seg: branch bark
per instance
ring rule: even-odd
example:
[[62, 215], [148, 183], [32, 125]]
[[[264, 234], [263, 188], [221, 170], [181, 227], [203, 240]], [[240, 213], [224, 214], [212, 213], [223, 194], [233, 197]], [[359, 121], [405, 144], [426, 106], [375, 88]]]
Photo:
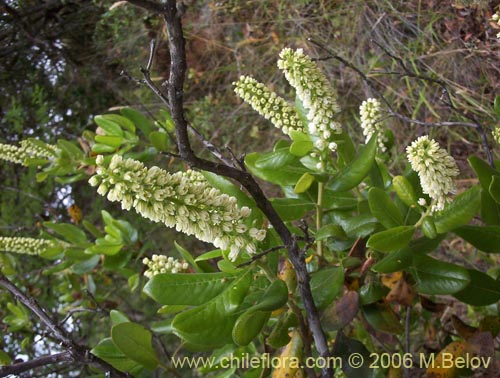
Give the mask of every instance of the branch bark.
[[[4, 376], [9, 369], [17, 369], [17, 374], [35, 367], [63, 361], [74, 361], [82, 365], [92, 365], [101, 370], [105, 371], [109, 377], [118, 378], [126, 378], [128, 375], [117, 370], [103, 360], [91, 354], [89, 349], [81, 345], [74, 341], [67, 331], [59, 325], [50, 316], [37, 302], [34, 298], [26, 295], [4, 275], [0, 272], [0, 286], [4, 288], [13, 295], [15, 299], [19, 301], [27, 307], [43, 324], [50, 332], [50, 336], [59, 341], [62, 346], [67, 349], [66, 351], [55, 355], [42, 357], [36, 360], [30, 361], [23, 363], [0, 367], [0, 376]], [[38, 366], [37, 363], [43, 363]]]
[[[177, 0], [166, 0], [163, 5], [162, 15], [165, 18], [170, 50], [170, 72], [167, 87], [167, 98], [176, 133], [179, 155], [193, 168], [204, 170], [233, 179], [242, 185], [253, 198], [260, 209], [266, 216], [280, 237], [287, 250], [291, 262], [294, 267], [298, 282], [298, 290], [304, 304], [308, 325], [313, 337], [318, 354], [326, 359], [329, 355], [328, 345], [326, 337], [322, 329], [319, 314], [313, 299], [304, 255], [298, 246], [296, 238], [290, 231], [274, 209], [258, 184], [250, 173], [227, 164], [214, 162], [199, 158], [192, 149], [188, 132], [188, 123], [185, 118], [183, 95], [183, 90], [186, 68], [185, 40], [183, 34], [181, 13], [177, 10]], [[321, 376], [325, 378], [334, 376], [331, 368], [324, 368]], [[130, 3], [140, 6], [142, 1], [134, 0], [129, 0]], [[149, 10], [154, 10], [147, 7], [144, 7]]]

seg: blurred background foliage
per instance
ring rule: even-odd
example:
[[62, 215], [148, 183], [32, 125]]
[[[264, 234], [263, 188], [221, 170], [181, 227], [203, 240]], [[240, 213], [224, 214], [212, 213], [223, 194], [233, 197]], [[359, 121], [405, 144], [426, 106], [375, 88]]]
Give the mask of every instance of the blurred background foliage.
[[[495, 11], [496, 1], [413, 0], [409, 1], [259, 0], [188, 0], [184, 21], [189, 69], [185, 91], [189, 121], [213, 143], [230, 146], [236, 155], [269, 149], [280, 133], [235, 97], [231, 83], [244, 74], [251, 75], [291, 100], [291, 90], [276, 68], [277, 55], [284, 46], [304, 48], [311, 56], [322, 58], [326, 53], [308, 40], [313, 39], [361, 69], [375, 84], [401, 114], [427, 122], [465, 120], [441, 102], [442, 88], [427, 81], [405, 75], [395, 56], [416, 73], [442, 80], [449, 88], [455, 107], [468, 116], [474, 116], [488, 131], [498, 123], [493, 111], [493, 99], [500, 91], [500, 44], [496, 38], [498, 26], [489, 20]], [[131, 78], [140, 78], [140, 67], [146, 64], [152, 37], [159, 41], [152, 71], [154, 81], [160, 84], [168, 79], [169, 57], [163, 20], [123, 1], [89, 0], [0, 0], [0, 143], [14, 143], [32, 136], [51, 144], [61, 137], [76, 142], [85, 130], [95, 131], [94, 116], [128, 106], [135, 108], [157, 120], [162, 104], [147, 88], [121, 74], [124, 70]], [[75, 203], [89, 222], [102, 224], [100, 210], [105, 209], [129, 222], [140, 232], [140, 240], [148, 240], [147, 250], [168, 253], [167, 248], [172, 248], [172, 233], [104, 201], [84, 181], [72, 185], [50, 182], [36, 183], [34, 169], [0, 162], [0, 234], [5, 235], [38, 236], [43, 221], [71, 222], [69, 207]], [[59, 275], [42, 274], [46, 262], [25, 255], [15, 261], [1, 254], [2, 263], [16, 268], [18, 282], [40, 300], [44, 306], [62, 314], [79, 307], [96, 310], [77, 313], [71, 322], [84, 344], [93, 345], [109, 328], [101, 312], [119, 308], [139, 323], [155, 312], [150, 302], [142, 302], [138, 311], [139, 292], [132, 296], [124, 276], [106, 270], [80, 275], [70, 273]], [[484, 159], [479, 136], [469, 128], [443, 128], [427, 130], [391, 118], [389, 123], [399, 146], [405, 146], [418, 135], [428, 133], [448, 147], [462, 170], [462, 179], [468, 179], [467, 157], [473, 152]], [[332, 59], [322, 61], [322, 68], [338, 89], [344, 127], [354, 129], [358, 127], [357, 115], [360, 102], [374, 94], [353, 70]], [[39, 355], [46, 347], [37, 346], [33, 339], [38, 331], [26, 323], [25, 329], [5, 346], [12, 354]], [[176, 236], [176, 240], [200, 251], [204, 245]], [[403, 157], [395, 156], [393, 164], [404, 165]], [[144, 245], [135, 245], [133, 251], [144, 254]], [[0, 330], [6, 331], [8, 326], [0, 321]], [[7, 297], [6, 292], [0, 292], [0, 302]]]

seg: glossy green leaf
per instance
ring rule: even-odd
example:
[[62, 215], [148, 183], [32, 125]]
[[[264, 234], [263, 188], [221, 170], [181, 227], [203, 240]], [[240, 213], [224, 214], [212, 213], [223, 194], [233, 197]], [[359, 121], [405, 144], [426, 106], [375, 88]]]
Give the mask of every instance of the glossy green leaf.
[[346, 235], [343, 229], [339, 225], [333, 224], [329, 224], [322, 227], [316, 232], [315, 236], [315, 240], [317, 240], [317, 241], [326, 239], [330, 237], [343, 239], [347, 236]]
[[218, 249], [217, 249], [205, 253], [195, 258], [195, 262], [205, 261], [208, 260], [222, 257], [222, 250]]
[[468, 223], [476, 214], [480, 207], [480, 187], [476, 186], [460, 194], [440, 212], [434, 216], [434, 222], [438, 233], [445, 233]]
[[105, 153], [113, 152], [117, 149], [114, 147], [110, 146], [106, 144], [97, 143], [92, 146], [92, 151], [98, 154]]
[[412, 264], [412, 259], [413, 253], [410, 248], [404, 248], [397, 251], [392, 252], [387, 255], [382, 259], [372, 266], [372, 270], [381, 273], [385, 274], [403, 270]]
[[392, 185], [398, 196], [408, 207], [417, 206], [418, 200], [414, 189], [410, 182], [406, 177], [402, 176], [397, 176], [393, 178]]
[[57, 146], [63, 151], [64, 151], [71, 160], [79, 160], [83, 158], [83, 151], [73, 143], [69, 141], [63, 139], [59, 139], [57, 142]]
[[282, 279], [278, 279], [273, 281], [256, 304], [249, 308], [246, 312], [259, 311], [273, 311], [285, 305], [288, 299], [288, 289], [286, 284]]
[[363, 306], [366, 305], [377, 302], [385, 297], [389, 293], [389, 289], [385, 286], [377, 282], [371, 282], [364, 285], [360, 288], [359, 295], [359, 304]]
[[[106, 114], [101, 116], [99, 116], [107, 120], [114, 122], [119, 125], [123, 128], [133, 133], [135, 133], [135, 126], [133, 122], [129, 119], [123, 116], [116, 114]], [[119, 135], [121, 134], [117, 134], [115, 135]]]
[[500, 176], [500, 172], [481, 159], [475, 156], [471, 156], [468, 160], [470, 164], [477, 176], [483, 189], [488, 191], [493, 176]]
[[294, 141], [291, 146], [289, 150], [291, 154], [295, 156], [302, 157], [309, 153], [312, 149], [314, 146], [313, 142], [309, 140], [303, 140], [299, 141]]
[[368, 193], [368, 197], [369, 205], [371, 212], [379, 221], [384, 227], [388, 229], [403, 225], [403, 218], [400, 212], [396, 206], [393, 201], [386, 192], [381, 189], [377, 188], [371, 188]]
[[76, 226], [71, 224], [66, 223], [62, 223], [44, 222], [43, 225], [49, 229], [53, 231], [60, 236], [69, 243], [84, 247], [89, 245], [85, 232]]
[[470, 283], [462, 290], [453, 294], [454, 297], [463, 302], [475, 306], [485, 306], [496, 303], [500, 301], [500, 282], [495, 280], [488, 275], [479, 271], [471, 269], [467, 269], [470, 277]]
[[151, 121], [141, 113], [134, 109], [130, 108], [123, 108], [119, 110], [121, 114], [133, 122], [137, 128], [139, 128], [144, 135], [147, 136], [153, 131], [153, 125]]
[[307, 213], [315, 208], [315, 204], [309, 200], [307, 200], [300, 198], [276, 198], [271, 200], [273, 207], [278, 213], [283, 221], [290, 221], [300, 219], [304, 217]]
[[481, 218], [486, 224], [491, 225], [500, 225], [500, 205], [493, 199], [488, 190], [481, 189]]
[[369, 324], [374, 328], [379, 331], [385, 332], [393, 334], [399, 334], [403, 332], [403, 327], [400, 322], [400, 321], [392, 309], [388, 304], [382, 304], [374, 303], [369, 305], [362, 307], [362, 312], [364, 317]]
[[377, 134], [374, 134], [366, 146], [361, 150], [356, 159], [351, 162], [334, 177], [332, 182], [328, 184], [328, 188], [333, 191], [338, 192], [346, 191], [355, 187], [368, 175], [373, 164], [377, 147]]
[[100, 261], [100, 256], [96, 255], [92, 256], [88, 259], [80, 262], [72, 266], [72, 271], [77, 274], [83, 274], [91, 271], [97, 266]]
[[143, 290], [145, 294], [149, 296], [157, 302], [164, 305], [201, 305], [209, 301], [233, 286], [233, 282], [238, 277], [233, 274], [219, 273], [202, 273], [182, 274], [167, 273], [156, 275], [149, 280]]
[[430, 216], [426, 216], [423, 220], [422, 225], [422, 229], [423, 233], [427, 238], [432, 239], [436, 238], [437, 236], [437, 231], [436, 226], [432, 217]]
[[152, 145], [159, 151], [165, 152], [168, 151], [169, 147], [169, 139], [168, 134], [158, 131], [154, 131], [149, 134], [149, 139]]
[[[94, 120], [97, 125], [105, 132], [105, 135], [110, 136], [114, 136], [123, 137], [123, 131], [119, 124], [109, 117], [105, 117], [101, 115], [94, 117]], [[96, 135], [96, 137], [99, 136], [103, 136], [101, 135]]]
[[92, 354], [105, 361], [118, 370], [125, 372], [132, 372], [141, 367], [138, 363], [131, 359], [126, 356], [121, 350], [116, 347], [111, 338], [107, 338], [100, 341], [98, 345], [91, 350]]
[[5, 352], [2, 350], [0, 350], [0, 366], [4, 366], [8, 365], [12, 362], [12, 358]]
[[493, 176], [489, 187], [489, 192], [493, 199], [498, 203], [500, 203], [500, 176]]
[[[347, 378], [375, 378], [376, 376], [373, 371], [377, 371], [370, 367], [371, 356], [370, 353], [362, 342], [353, 338], [349, 338], [345, 336], [342, 330], [337, 332], [334, 343], [332, 356], [337, 356], [342, 358], [342, 370], [346, 377]], [[356, 363], [352, 365], [348, 362], [353, 360], [353, 355], [361, 357], [357, 361], [361, 362], [359, 367]]]
[[289, 152], [289, 148], [281, 148], [274, 151], [261, 155], [255, 162], [255, 167], [261, 169], [277, 169], [287, 165], [293, 162], [296, 158]]
[[129, 318], [122, 312], [117, 310], [111, 310], [110, 313], [110, 317], [112, 325], [114, 325], [122, 323], [130, 322]]
[[439, 295], [443, 295], [456, 293], [465, 288], [470, 282], [470, 277], [468, 272], [465, 268], [449, 263], [437, 260], [423, 254], [414, 254], [413, 259], [413, 267], [414, 277], [417, 284], [417, 289], [420, 294]]
[[252, 280], [252, 275], [249, 270], [236, 279], [219, 295], [203, 305], [183, 312], [177, 315], [172, 322], [173, 332], [188, 343], [202, 347], [213, 347], [220, 346], [233, 342], [232, 335], [232, 330], [238, 316], [237, 310], [246, 295]]
[[256, 168], [256, 162], [262, 155], [258, 153], [250, 153], [245, 156], [245, 164], [251, 173], [264, 180], [283, 186], [295, 185], [298, 180], [306, 171], [305, 167], [299, 162], [298, 158], [288, 153], [288, 148], [286, 148], [287, 152], [286, 153], [294, 159], [291, 163], [278, 169], [276, 168]]
[[389, 252], [398, 250], [403, 248], [407, 246], [412, 238], [415, 231], [415, 226], [401, 226], [393, 228], [371, 235], [367, 242], [367, 247], [383, 252]]
[[311, 186], [315, 179], [315, 177], [309, 173], [305, 172], [299, 179], [296, 184], [294, 188], [294, 192], [298, 194], [303, 193], [308, 190], [310, 186]]
[[122, 145], [124, 141], [123, 137], [117, 136], [100, 135], [96, 135], [95, 140], [97, 143], [109, 146], [113, 148], [118, 148]]
[[237, 320], [232, 331], [232, 336], [233, 340], [237, 345], [244, 346], [249, 344], [254, 338], [258, 336], [262, 329], [266, 324], [272, 312], [266, 311], [256, 311], [254, 312], [246, 312], [241, 315]]
[[321, 310], [328, 306], [337, 296], [341, 294], [344, 281], [344, 270], [340, 267], [329, 267], [312, 274], [310, 282], [311, 289], [316, 306]]
[[455, 229], [454, 232], [475, 247], [485, 252], [494, 253], [500, 253], [500, 226], [462, 226], [462, 227]]
[[373, 233], [378, 227], [378, 223], [376, 219], [370, 213], [366, 212], [357, 216], [348, 216], [347, 219], [340, 220], [336, 223], [340, 224], [346, 233], [348, 237], [365, 237]]
[[114, 325], [111, 330], [111, 338], [116, 347], [129, 358], [137, 362], [150, 370], [155, 370], [158, 364], [158, 359], [155, 352], [151, 346], [152, 336], [151, 332], [139, 324], [131, 322], [125, 322]]
[[280, 348], [286, 345], [290, 340], [289, 332], [289, 328], [297, 325], [297, 318], [295, 314], [291, 311], [287, 311], [282, 313], [278, 319], [271, 332], [269, 336], [266, 340], [266, 343], [274, 348]]

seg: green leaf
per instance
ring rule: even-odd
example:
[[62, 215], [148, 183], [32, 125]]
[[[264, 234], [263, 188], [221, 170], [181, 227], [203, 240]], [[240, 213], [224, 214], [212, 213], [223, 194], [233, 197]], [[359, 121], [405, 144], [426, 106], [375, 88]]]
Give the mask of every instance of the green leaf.
[[108, 120], [114, 122], [130, 132], [135, 133], [136, 128], [135, 127], [134, 123], [129, 119], [120, 115], [116, 114], [104, 114], [106, 115], [98, 116]]
[[241, 315], [237, 320], [232, 331], [232, 338], [234, 342], [238, 345], [243, 346], [247, 345], [260, 333], [262, 329], [266, 324], [270, 317], [271, 312], [267, 311], [257, 311], [253, 312], [246, 312]]
[[412, 261], [413, 251], [409, 248], [404, 248], [397, 251], [389, 253], [389, 254], [372, 266], [372, 270], [381, 273], [385, 274], [403, 270], [404, 269], [411, 265]]
[[500, 118], [500, 95], [497, 95], [494, 100], [494, 109], [498, 117]]
[[96, 255], [92, 256], [88, 259], [80, 262], [74, 265], [73, 264], [72, 271], [76, 274], [83, 274], [92, 271], [98, 264], [100, 260], [100, 256]]
[[493, 225], [500, 225], [500, 205], [495, 201], [487, 190], [481, 189], [481, 218], [486, 224]]
[[0, 366], [4, 366], [8, 365], [12, 362], [12, 358], [5, 352], [2, 350], [0, 350]]
[[125, 322], [114, 325], [111, 330], [111, 337], [113, 342], [120, 351], [126, 356], [142, 365], [150, 370], [155, 370], [158, 365], [158, 359], [151, 345], [152, 337], [151, 332], [146, 329], [141, 325], [133, 322]]
[[468, 272], [465, 268], [449, 263], [440, 261], [423, 254], [414, 254], [413, 259], [413, 267], [414, 277], [417, 283], [417, 289], [420, 294], [439, 295], [443, 295], [456, 293], [465, 288], [470, 282], [470, 277]]
[[475, 156], [470, 156], [472, 157], [468, 158], [469, 163], [478, 177], [481, 185], [484, 190], [488, 191], [493, 176], [500, 176], [500, 172], [481, 159]]
[[316, 232], [315, 236], [315, 240], [319, 241], [322, 240], [332, 237], [341, 239], [345, 239], [346, 235], [343, 229], [339, 225], [335, 224], [329, 224], [322, 227]]
[[340, 267], [329, 267], [312, 274], [310, 284], [315, 304], [320, 310], [326, 308], [337, 296], [341, 294], [344, 281], [344, 270]]
[[194, 261], [197, 262], [204, 261], [212, 259], [219, 258], [223, 256], [222, 251], [223, 250], [217, 249], [205, 253], [197, 257], [196, 257]]
[[139, 128], [144, 135], [147, 136], [153, 131], [153, 125], [151, 121], [141, 113], [134, 109], [130, 108], [123, 108], [119, 110], [121, 114], [133, 122], [137, 128]]
[[136, 362], [129, 358], [116, 347], [111, 338], [107, 338], [100, 341], [98, 345], [91, 350], [92, 354], [105, 361], [118, 370], [125, 372], [131, 372], [137, 369], [140, 365]]
[[493, 176], [489, 188], [489, 192], [493, 199], [498, 203], [500, 203], [500, 176]]
[[177, 250], [181, 255], [184, 260], [193, 267], [196, 271], [200, 273], [204, 272], [204, 271], [197, 263], [192, 256], [190, 252], [175, 241], [174, 240], [174, 244]]
[[367, 242], [367, 247], [383, 252], [389, 252], [404, 248], [408, 245], [415, 231], [415, 226], [401, 226], [393, 228], [371, 235]]
[[423, 233], [427, 238], [432, 239], [436, 238], [437, 236], [437, 232], [435, 224], [433, 219], [432, 216], [426, 216], [423, 220], [422, 225], [422, 229]]
[[462, 227], [455, 229], [454, 232], [475, 247], [485, 252], [492, 253], [500, 253], [500, 226], [462, 226]]
[[92, 151], [98, 154], [105, 153], [113, 152], [117, 149], [116, 148], [105, 144], [97, 143], [92, 146]]
[[409, 207], [417, 206], [418, 200], [414, 189], [410, 182], [406, 177], [402, 176], [397, 176], [393, 178], [392, 184], [395, 191], [398, 196], [403, 202], [403, 203]]
[[57, 234], [61, 236], [62, 238], [70, 243], [78, 246], [85, 247], [89, 245], [87, 238], [84, 231], [77, 227], [73, 225], [65, 223], [44, 222], [43, 225], [48, 228], [52, 230]]
[[480, 187], [475, 186], [459, 195], [440, 212], [434, 216], [434, 220], [436, 227], [437, 233], [446, 233], [468, 223], [478, 211], [480, 207]]
[[382, 304], [375, 303], [362, 307], [362, 311], [363, 315], [368, 323], [374, 328], [379, 331], [385, 332], [393, 334], [399, 334], [403, 332], [403, 328], [398, 318], [392, 309], [388, 304]]
[[94, 140], [100, 144], [109, 146], [115, 149], [118, 148], [122, 145], [124, 141], [123, 137], [119, 136], [98, 135], [97, 134]]
[[[114, 136], [123, 137], [123, 131], [119, 124], [117, 123], [109, 117], [105, 117], [101, 115], [94, 117], [94, 120], [99, 127], [105, 132], [107, 136]], [[96, 137], [99, 136], [103, 136], [101, 135], [96, 135]]]
[[267, 323], [272, 311], [285, 305], [288, 299], [288, 288], [284, 281], [280, 280], [274, 280], [256, 304], [247, 310], [237, 319], [232, 332], [232, 337], [235, 343], [239, 345], [248, 345], [260, 332], [263, 326]]
[[243, 275], [232, 281], [225, 291], [202, 306], [196, 307], [176, 315], [172, 323], [174, 333], [183, 339], [188, 343], [203, 347], [213, 347], [220, 346], [233, 342], [232, 337], [232, 330], [238, 316], [237, 310], [246, 295], [252, 280], [252, 275], [250, 271], [246, 271]]
[[346, 191], [355, 187], [367, 176], [374, 162], [377, 145], [377, 134], [374, 134], [366, 146], [361, 150], [356, 159], [351, 162], [334, 177], [333, 181], [326, 186], [333, 191], [338, 192]]
[[281, 148], [274, 151], [261, 155], [255, 162], [255, 167], [261, 169], [277, 169], [287, 165], [293, 162], [297, 158], [289, 153], [289, 148]]
[[120, 311], [116, 310], [111, 310], [110, 313], [110, 317], [112, 325], [114, 325], [122, 323], [130, 322], [130, 321], [126, 315]]
[[59, 139], [57, 142], [57, 146], [61, 148], [68, 156], [71, 160], [79, 160], [83, 158], [83, 154], [82, 150], [73, 143], [63, 139]]
[[453, 294], [454, 297], [463, 302], [475, 306], [485, 306], [496, 303], [500, 301], [500, 283], [486, 274], [476, 270], [468, 269], [468, 271], [470, 278], [470, 282], [468, 286], [462, 290]]
[[[363, 343], [355, 339], [349, 338], [344, 335], [343, 331], [338, 331], [335, 340], [333, 348], [333, 356], [337, 356], [342, 358], [342, 370], [347, 378], [370, 378], [375, 377], [374, 370], [370, 366], [371, 355]], [[360, 366], [357, 365], [353, 366], [348, 362], [352, 360], [352, 355], [360, 356], [359, 360]]]
[[292, 155], [300, 157], [304, 156], [310, 152], [314, 146], [313, 142], [309, 140], [302, 140], [300, 141], [294, 141], [290, 147], [289, 151]]
[[299, 159], [288, 152], [288, 148], [285, 148], [287, 155], [293, 159], [290, 163], [278, 169], [276, 168], [259, 168], [255, 165], [257, 161], [262, 155], [258, 153], [250, 153], [245, 156], [245, 164], [251, 173], [264, 180], [283, 186], [294, 186], [301, 176], [307, 171], [304, 166], [300, 163]]
[[149, 139], [152, 145], [159, 151], [165, 152], [168, 151], [169, 145], [169, 139], [168, 134], [158, 131], [154, 131], [149, 134]]
[[366, 305], [377, 302], [385, 297], [389, 293], [389, 289], [385, 286], [379, 283], [375, 282], [371, 282], [364, 285], [360, 288], [359, 295], [359, 304], [363, 306]]
[[300, 178], [294, 188], [294, 192], [298, 194], [303, 193], [308, 190], [310, 186], [311, 186], [315, 179], [315, 177], [309, 173], [305, 172]]
[[315, 204], [309, 200], [304, 199], [300, 198], [276, 198], [271, 200], [273, 207], [278, 213], [283, 221], [290, 221], [300, 219], [304, 217], [307, 213], [315, 208]]
[[164, 305], [200, 305], [206, 303], [231, 287], [237, 276], [233, 274], [219, 273], [203, 273], [181, 274], [166, 273], [156, 275], [148, 281], [143, 290], [145, 294], [149, 296], [157, 302]]
[[393, 201], [386, 192], [378, 188], [371, 188], [368, 193], [368, 199], [371, 212], [380, 222], [384, 227], [388, 229], [393, 228], [399, 226], [403, 224], [403, 218], [401, 214], [396, 206]]

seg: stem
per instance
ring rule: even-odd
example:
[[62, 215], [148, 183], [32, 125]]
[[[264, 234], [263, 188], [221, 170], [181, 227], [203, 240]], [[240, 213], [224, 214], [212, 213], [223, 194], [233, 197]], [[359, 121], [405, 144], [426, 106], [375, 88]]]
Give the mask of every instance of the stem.
[[[317, 231], [321, 228], [322, 224], [323, 212], [323, 205], [324, 187], [324, 183], [319, 181], [318, 186], [318, 194], [316, 210], [316, 231]], [[321, 241], [316, 241], [317, 249], [317, 255], [321, 258], [323, 255], [323, 242]], [[322, 173], [324, 170], [324, 162], [322, 162]]]

